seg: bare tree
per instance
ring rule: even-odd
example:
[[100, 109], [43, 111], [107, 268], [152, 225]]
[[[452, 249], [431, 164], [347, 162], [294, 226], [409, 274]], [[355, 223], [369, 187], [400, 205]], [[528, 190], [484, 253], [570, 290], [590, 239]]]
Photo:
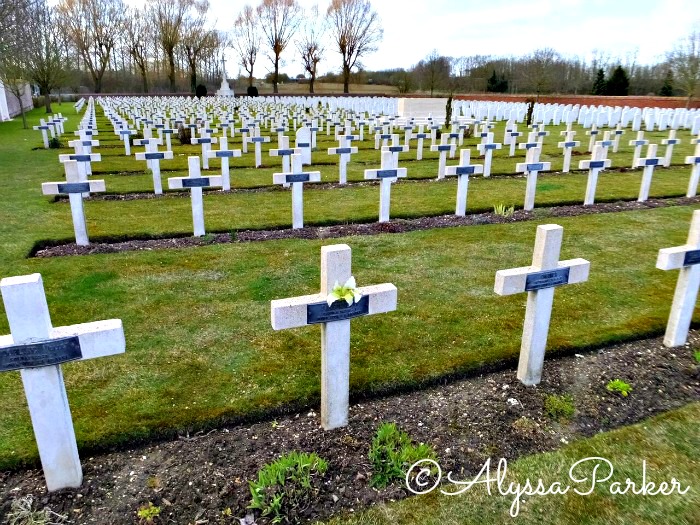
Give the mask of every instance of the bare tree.
[[535, 91], [538, 101], [539, 95], [547, 90], [551, 83], [553, 76], [553, 68], [559, 57], [558, 53], [550, 48], [545, 48], [533, 52], [528, 58], [524, 65], [522, 72], [528, 86]]
[[668, 55], [668, 62], [673, 72], [676, 81], [676, 85], [686, 94], [687, 98], [686, 108], [689, 107], [691, 99], [695, 96], [700, 86], [700, 26], [696, 26], [690, 34], [680, 39], [674, 48]]
[[322, 58], [325, 50], [322, 44], [326, 27], [325, 20], [319, 16], [318, 6], [316, 5], [311, 8], [302, 27], [301, 35], [296, 44], [297, 50], [299, 51], [304, 69], [310, 75], [309, 93], [314, 93], [314, 86], [318, 71], [318, 65]]
[[254, 78], [254, 66], [257, 59], [257, 55], [261, 40], [259, 26], [259, 22], [255, 11], [250, 5], [246, 5], [236, 19], [234, 23], [232, 45], [242, 64], [248, 75], [248, 87], [253, 86]]
[[195, 0], [149, 0], [150, 4], [150, 15], [151, 21], [158, 45], [160, 46], [167, 61], [167, 74], [170, 85], [170, 91], [174, 93], [177, 89], [176, 85], [175, 68], [175, 50], [181, 40], [181, 31], [188, 12], [195, 4]]
[[61, 20], [69, 39], [79, 54], [88, 69], [92, 79], [95, 93], [101, 92], [104, 74], [110, 62], [110, 57], [116, 45], [117, 39], [123, 29], [123, 16], [125, 9], [122, 0], [61, 0], [58, 6]]
[[200, 60], [205, 54], [212, 53], [219, 47], [220, 40], [218, 33], [214, 30], [206, 27], [206, 17], [209, 7], [208, 0], [204, 0], [195, 4], [195, 12], [186, 17], [183, 21], [182, 28], [182, 34], [180, 44], [184, 53], [189, 71], [191, 92], [195, 94], [197, 83], [197, 67]]
[[431, 98], [434, 94], [435, 90], [441, 89], [449, 87], [450, 81], [451, 62], [449, 58], [439, 55], [438, 50], [433, 50], [430, 55], [416, 66], [415, 72], [421, 81], [423, 87], [429, 89]]
[[24, 31], [31, 15], [32, 0], [0, 0], [0, 85], [17, 99], [20, 109], [24, 129], [28, 127], [25, 113], [24, 100], [29, 93], [29, 55], [24, 44]]
[[59, 26], [54, 8], [50, 7], [42, 0], [32, 5], [24, 30], [23, 45], [26, 49], [27, 57], [27, 70], [28, 76], [39, 88], [40, 94], [44, 96], [44, 102], [47, 114], [52, 112], [50, 95], [51, 91], [61, 86], [66, 77], [65, 67], [66, 59], [64, 52], [64, 35]]
[[154, 47], [154, 42], [147, 12], [144, 6], [141, 8], [131, 8], [128, 12], [125, 18], [125, 34], [126, 38], [125, 43], [126, 51], [133, 61], [136, 68], [142, 80], [142, 88], [145, 94], [149, 92], [148, 71], [148, 63]]
[[349, 93], [349, 83], [351, 70], [356, 65], [359, 58], [376, 50], [377, 44], [381, 41], [383, 34], [378, 15], [373, 9], [369, 0], [332, 0], [327, 12], [329, 24], [329, 31], [337, 50], [342, 56], [342, 71], [344, 87], [344, 93]]
[[263, 0], [257, 9], [257, 13], [264, 37], [265, 42], [271, 51], [270, 59], [274, 66], [273, 75], [273, 92], [278, 93], [279, 68], [282, 54], [290, 42], [300, 23], [303, 12], [296, 0]]

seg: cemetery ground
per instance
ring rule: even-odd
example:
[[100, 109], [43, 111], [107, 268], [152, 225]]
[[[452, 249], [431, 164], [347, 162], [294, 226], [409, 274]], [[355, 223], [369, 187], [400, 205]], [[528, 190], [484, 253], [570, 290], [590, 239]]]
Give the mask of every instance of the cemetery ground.
[[[402, 496], [400, 489], [377, 496], [357, 476], [376, 426], [394, 419], [418, 441], [433, 442], [441, 459], [444, 449], [479, 432], [469, 425], [463, 433], [441, 424], [444, 413], [430, 405], [456, 383], [467, 393], [454, 408], [469, 404], [486, 431], [502, 429], [483, 441], [481, 453], [496, 452], [501, 435], [513, 434], [515, 456], [552, 448], [571, 438], [626, 424], [698, 399], [698, 369], [692, 354], [697, 342], [672, 352], [662, 350], [659, 340], [627, 342], [660, 336], [665, 326], [677, 275], [655, 269], [657, 249], [684, 243], [694, 202], [683, 201], [691, 168], [679, 164], [655, 171], [651, 195], [666, 207], [584, 215], [556, 218], [565, 230], [562, 258], [585, 257], [592, 262], [590, 282], [557, 290], [542, 389], [520, 387], [511, 368], [518, 354], [524, 300], [494, 296], [493, 278], [495, 270], [529, 263], [536, 225], [550, 220], [553, 206], [582, 204], [586, 183], [586, 173], [540, 175], [536, 205], [528, 221], [412, 231], [395, 235], [355, 236], [341, 240], [353, 246], [353, 268], [358, 284], [391, 281], [399, 288], [399, 309], [391, 314], [371, 317], [352, 325], [351, 393], [360, 404], [352, 407], [350, 427], [325, 435], [308, 411], [319, 402], [318, 328], [273, 332], [269, 326], [269, 300], [316, 291], [321, 239], [209, 244], [190, 248], [130, 251], [75, 257], [28, 257], [41, 247], [69, 243], [72, 230], [67, 202], [40, 196], [40, 183], [63, 178], [56, 150], [42, 150], [39, 134], [14, 122], [0, 125], [2, 276], [42, 273], [55, 325], [111, 318], [124, 320], [128, 352], [118, 357], [63, 366], [86, 478], [99, 479], [76, 492], [49, 496], [54, 509], [101, 519], [108, 512], [135, 513], [141, 504], [162, 503], [165, 513], [182, 512], [173, 522], [193, 522], [211, 486], [205, 457], [223, 474], [207, 517], [226, 521], [226, 507], [240, 513], [249, 478], [278, 452], [316, 447], [331, 460], [343, 452], [349, 461], [331, 466], [351, 474], [348, 498], [331, 479], [315, 517], [327, 517], [335, 495], [344, 509], [354, 507], [353, 489], [363, 503]], [[190, 236], [192, 225], [188, 195], [144, 198], [153, 189], [143, 163], [124, 159], [122, 144], [107, 130], [98, 109], [102, 162], [93, 164], [93, 174], [106, 180], [111, 196], [91, 198], [85, 206], [91, 240], [99, 242]], [[272, 172], [281, 171], [279, 160], [268, 157], [265, 144], [263, 168], [253, 169], [250, 157], [232, 161], [232, 191], [205, 194], [206, 231], [230, 234], [233, 241], [245, 231], [284, 230], [291, 228], [290, 192], [272, 188]], [[348, 165], [349, 186], [305, 186], [305, 225], [367, 224], [377, 220], [377, 185], [361, 182], [362, 170], [379, 166], [379, 154], [367, 140]], [[416, 151], [399, 156], [411, 179], [394, 185], [391, 219], [438, 217], [454, 212], [455, 181], [434, 182], [438, 157], [426, 150], [423, 161], [408, 161]], [[37, 465], [37, 455], [19, 375], [0, 374], [0, 465], [4, 470]], [[663, 465], [697, 461], [697, 447], [682, 440], [698, 426], [697, 406], [666, 414], [649, 432], [638, 428], [599, 438], [632, 457], [637, 439], [664, 444]], [[525, 179], [512, 175], [516, 160], [500, 152], [494, 158], [491, 179], [474, 178], [470, 183], [467, 213], [491, 211], [496, 204], [522, 206]], [[600, 175], [597, 202], [635, 202], [642, 171], [629, 169], [632, 148], [623, 146], [613, 158], [613, 169]], [[570, 394], [578, 359], [591, 360], [588, 386], [574, 392], [578, 415], [563, 426], [543, 414], [543, 393]], [[320, 169], [325, 183], [337, 181], [337, 160], [324, 153], [336, 143], [321, 133], [312, 169]], [[175, 160], [162, 162], [163, 177], [185, 175], [186, 158], [202, 149], [175, 143]], [[36, 493], [41, 487], [40, 473], [7, 473], [0, 478], [9, 491], [11, 479]], [[618, 398], [604, 390], [614, 374], [630, 381], [636, 390], [627, 398]], [[104, 468], [125, 496], [97, 496]], [[169, 462], [175, 474], [174, 488], [148, 470]], [[523, 406], [523, 413], [506, 409], [505, 384]], [[543, 161], [561, 162], [558, 148], [546, 145]], [[674, 159], [693, 153], [684, 133]], [[451, 380], [478, 375], [491, 368], [496, 374], [462, 384]], [[661, 510], [650, 503], [641, 510], [646, 520]], [[449, 386], [421, 395], [419, 388], [445, 383]], [[589, 351], [622, 342], [623, 346], [601, 354]], [[70, 134], [79, 119], [66, 110]], [[433, 424], [419, 426], [415, 416], [424, 413]], [[668, 134], [656, 131], [644, 136], [658, 142]], [[405, 391], [418, 393], [399, 398], [376, 398]], [[561, 455], [530, 459], [537, 466]], [[8, 333], [5, 316], [0, 316], [0, 331]], [[201, 483], [201, 492], [190, 490], [189, 481]], [[530, 421], [511, 431], [521, 416]], [[625, 509], [611, 508], [613, 515], [624, 516]], [[149, 468], [137, 466], [145, 454]], [[577, 153], [584, 159], [585, 139]], [[634, 441], [619, 448], [618, 439]], [[2, 497], [6, 509], [12, 493]], [[218, 452], [217, 438], [227, 445]], [[692, 471], [683, 481], [693, 484]]]

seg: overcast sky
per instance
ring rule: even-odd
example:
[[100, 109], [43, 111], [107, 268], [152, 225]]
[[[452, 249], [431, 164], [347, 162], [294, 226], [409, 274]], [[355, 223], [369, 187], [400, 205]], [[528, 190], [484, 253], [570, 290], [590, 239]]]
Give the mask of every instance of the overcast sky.
[[[671, 49], [676, 40], [689, 32], [694, 24], [700, 24], [700, 2], [695, 0], [377, 0], [371, 0], [379, 15], [385, 33], [377, 52], [362, 59], [365, 69], [376, 70], [401, 67], [409, 68], [435, 49], [441, 54], [454, 57], [471, 55], [520, 56], [544, 47], [551, 47], [566, 56], [577, 56], [589, 60], [596, 49], [623, 60], [636, 52], [638, 64], [653, 63]], [[210, 0], [212, 18], [219, 29], [230, 30], [237, 14], [246, 2], [231, 0]], [[289, 47], [282, 56], [286, 64], [282, 71], [294, 76], [303, 70], [296, 56], [296, 49]], [[320, 67], [322, 71], [339, 70], [339, 55], [329, 48]], [[266, 57], [260, 56], [256, 65], [256, 76], [262, 77], [271, 67]], [[240, 68], [229, 50], [227, 68], [229, 77], [235, 76]], [[330, 1], [298, 0], [305, 9], [317, 4], [323, 13]], [[249, 2], [255, 7], [260, 1]]]

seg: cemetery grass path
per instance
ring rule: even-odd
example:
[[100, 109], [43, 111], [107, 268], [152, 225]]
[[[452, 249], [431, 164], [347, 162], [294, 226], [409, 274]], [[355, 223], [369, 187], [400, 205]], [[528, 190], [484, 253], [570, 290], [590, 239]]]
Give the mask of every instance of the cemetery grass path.
[[[12, 498], [32, 493], [41, 505], [70, 516], [75, 523], [121, 524], [135, 521], [136, 510], [150, 502], [163, 510], [155, 523], [236, 523], [249, 512], [250, 490], [248, 485], [263, 465], [290, 451], [314, 452], [329, 461], [329, 473], [314, 485], [319, 491], [308, 507], [293, 515], [305, 523], [377, 504], [377, 508], [348, 521], [360, 524], [473, 523], [509, 523], [508, 507], [512, 498], [486, 497], [484, 487], [477, 487], [461, 498], [413, 498], [398, 504], [384, 504], [409, 496], [401, 481], [377, 491], [368, 485], [373, 470], [366, 454], [379, 424], [393, 421], [414, 440], [432, 446], [445, 473], [452, 470], [460, 480], [473, 479], [487, 459], [507, 458], [510, 468], [518, 458], [571, 445], [558, 453], [530, 456], [514, 465], [519, 477], [565, 482], [568, 469], [576, 460], [599, 455], [612, 461], [616, 470], [615, 480], [639, 479], [642, 459], [647, 459], [650, 480], [676, 478], [694, 488], [686, 497], [611, 497], [599, 492], [589, 497], [528, 498], [517, 520], [560, 524], [633, 522], [651, 524], [656, 516], [665, 516], [661, 523], [690, 524], [698, 506], [699, 461], [700, 365], [692, 355], [700, 342], [699, 333], [691, 331], [689, 345], [673, 349], [664, 348], [660, 339], [642, 340], [587, 354], [546, 361], [541, 385], [535, 388], [522, 386], [511, 369], [432, 387], [421, 391], [362, 401], [351, 407], [348, 427], [326, 432], [320, 428], [317, 412], [306, 411], [252, 424], [184, 435], [177, 439], [91, 456], [83, 454], [84, 486], [47, 495], [40, 470], [0, 474], [0, 515]], [[569, 395], [575, 412], [568, 416], [550, 415], [544, 401], [551, 395]], [[616, 377], [633, 385], [628, 397], [606, 391], [605, 384]], [[626, 428], [588, 440], [584, 438], [659, 414], [663, 414], [636, 427]]]
[[[67, 238], [72, 232], [68, 208], [40, 195], [40, 184], [60, 174], [56, 150], [30, 150], [41, 141], [39, 133], [13, 122], [0, 124], [0, 264], [3, 276], [42, 273], [53, 322], [57, 326], [113, 318], [123, 319], [127, 341], [126, 355], [63, 366], [80, 453], [214, 427], [226, 422], [260, 419], [318, 404], [320, 395], [319, 327], [274, 333], [269, 326], [269, 300], [318, 292], [320, 247], [328, 241], [293, 239], [258, 243], [210, 245], [193, 250], [144, 251], [77, 258], [26, 259], [36, 241]], [[411, 390], [449, 378], [473, 375], [487, 367], [509, 366], [517, 358], [525, 303], [521, 297], [500, 298], [493, 293], [494, 271], [530, 263], [535, 223], [520, 223], [467, 228], [448, 228], [343, 240], [353, 245], [353, 270], [359, 284], [393, 282], [399, 289], [399, 311], [352, 322], [351, 388], [354, 399], [400, 390]], [[566, 354], [663, 332], [677, 276], [654, 268], [658, 248], [684, 244], [693, 205], [663, 209], [556, 219], [565, 229], [562, 258], [584, 257], [592, 261], [591, 281], [557, 291], [547, 355]], [[86, 206], [91, 234], [128, 235], [190, 230], [189, 199], [171, 199], [172, 203], [146, 201], [90, 203]], [[0, 379], [0, 469], [37, 463], [37, 455], [19, 373], [2, 373]], [[224, 199], [218, 213], [206, 200], [207, 223], [223, 229], [231, 226], [231, 210]], [[246, 221], [260, 228], [258, 201], [249, 201]], [[360, 216], [375, 217], [378, 198], [373, 190]], [[276, 211], [278, 224], [289, 224], [288, 196], [281, 192], [285, 205]], [[60, 109], [70, 118], [66, 131], [72, 132], [78, 120], [65, 103]], [[4, 311], [0, 306], [0, 333], [9, 333]], [[37, 109], [28, 116], [32, 125], [44, 114]]]

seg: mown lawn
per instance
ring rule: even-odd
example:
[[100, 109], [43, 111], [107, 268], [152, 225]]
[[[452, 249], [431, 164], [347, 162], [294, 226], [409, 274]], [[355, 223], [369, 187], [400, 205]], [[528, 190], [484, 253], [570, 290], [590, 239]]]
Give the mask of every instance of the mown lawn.
[[[127, 339], [126, 355], [63, 366], [80, 447], [96, 447], [234, 418], [255, 416], [283, 406], [318, 403], [320, 388], [319, 327], [273, 332], [269, 322], [269, 300], [318, 291], [320, 247], [330, 242], [290, 240], [247, 244], [214, 245], [191, 249], [141, 252], [41, 260], [24, 258], [36, 241], [71, 237], [69, 207], [40, 195], [40, 182], [53, 179], [57, 171], [56, 151], [31, 150], [41, 138], [14, 122], [0, 125], [0, 186], [2, 201], [0, 228], [2, 276], [41, 272], [55, 326], [109, 318], [123, 318]], [[529, 264], [537, 222], [342, 239], [353, 247], [353, 271], [360, 285], [392, 281], [399, 289], [399, 311], [353, 322], [351, 387], [354, 394], [413, 385], [448, 374], [463, 373], [518, 356], [525, 297], [498, 297], [492, 292], [495, 271]], [[585, 257], [592, 262], [590, 283], [560, 289], [556, 294], [549, 348], [551, 354], [662, 332], [676, 280], [675, 273], [655, 270], [657, 249], [684, 243], [693, 207], [674, 208], [563, 219], [556, 221], [566, 227], [562, 258]], [[122, 202], [91, 202], [86, 206], [91, 234], [109, 236], [191, 231], [189, 198]], [[286, 191], [206, 197], [205, 206], [209, 229], [260, 228], [290, 224], [290, 196]], [[19, 373], [0, 374], [0, 468], [37, 459]], [[375, 220], [379, 189], [356, 187], [307, 192], [308, 223]], [[407, 216], [449, 212], [454, 203], [454, 183], [423, 183], [394, 186], [395, 212]], [[514, 179], [476, 180], [471, 187], [474, 206], [486, 209], [498, 202], [521, 202], [525, 181]], [[582, 198], [586, 178], [573, 175], [542, 180], [557, 187], [540, 190], [542, 202], [574, 202]], [[608, 175], [609, 198], [635, 198], [640, 172]], [[682, 195], [689, 169], [661, 172], [653, 187], [657, 194]], [[8, 330], [4, 312], [0, 314], [0, 333]], [[617, 180], [630, 175], [629, 188]], [[64, 109], [74, 127], [78, 118]], [[42, 113], [34, 111], [30, 119], [36, 121]]]
[[[616, 523], [693, 525], [700, 521], [700, 499], [697, 488], [700, 483], [699, 453], [700, 436], [695, 430], [700, 422], [700, 404], [695, 404], [655, 417], [638, 424], [579, 441], [559, 451], [527, 457], [510, 464], [504, 490], [510, 482], [523, 484], [529, 479], [533, 484], [542, 478], [545, 488], [556, 481], [572, 488], [566, 495], [555, 495], [523, 497], [517, 518], [509, 516], [515, 496], [501, 496], [495, 483], [489, 496], [485, 484], [478, 484], [458, 496], [445, 496], [436, 491], [431, 494], [377, 507], [368, 511], [331, 520], [326, 525], [459, 525], [502, 524], [539, 525], [554, 524], [605, 525]], [[671, 495], [610, 495], [610, 484], [619, 481], [624, 489], [626, 479], [634, 480], [638, 491], [642, 484], [642, 460], [647, 460], [647, 480], [657, 484], [676, 478], [683, 489], [691, 488], [684, 496], [676, 491]], [[569, 468], [579, 460], [600, 456], [613, 463], [613, 477], [607, 482], [597, 484], [594, 493], [585, 496], [577, 495], [573, 489], [585, 494], [589, 491], [594, 462], [585, 463], [577, 472], [579, 476], [588, 478], [588, 483], [572, 483], [568, 476]], [[597, 479], [603, 479], [610, 471], [601, 461]], [[453, 493], [461, 489], [448, 484], [443, 490]], [[495, 466], [490, 474], [495, 477]]]

